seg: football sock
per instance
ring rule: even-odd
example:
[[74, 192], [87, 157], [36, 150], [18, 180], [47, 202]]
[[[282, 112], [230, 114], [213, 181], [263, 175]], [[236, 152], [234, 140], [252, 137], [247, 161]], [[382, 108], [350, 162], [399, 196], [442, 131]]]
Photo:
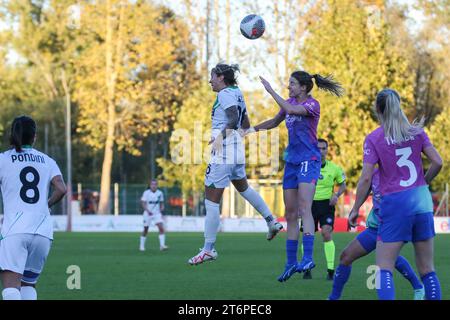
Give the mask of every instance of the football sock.
[[349, 278], [351, 273], [352, 267], [351, 265], [349, 266], [344, 265], [340, 264], [337, 268], [334, 275], [332, 291], [331, 295], [329, 296], [329, 300], [337, 300], [341, 297], [343, 289]]
[[145, 236], [141, 236], [140, 239], [140, 247], [143, 247], [141, 248], [145, 247], [146, 238]]
[[335, 254], [335, 245], [333, 240], [325, 242], [324, 243], [324, 247], [325, 255], [327, 263], [327, 269], [332, 270], [334, 270]]
[[217, 233], [220, 225], [220, 205], [205, 198], [206, 215], [205, 220], [205, 230], [204, 234], [205, 240], [204, 250], [210, 251], [214, 248], [214, 244], [216, 240]]
[[394, 300], [395, 298], [395, 292], [394, 281], [393, 276], [391, 271], [383, 269], [381, 269], [381, 270], [377, 272], [377, 277], [379, 277], [379, 288], [377, 288], [377, 291], [379, 300]]
[[286, 241], [286, 245], [287, 263], [289, 265], [296, 264], [298, 261], [297, 257], [298, 245], [298, 240], [291, 240], [287, 239]]
[[312, 260], [313, 251], [314, 241], [314, 235], [304, 234], [303, 235], [303, 240], [302, 242], [303, 246], [304, 254], [303, 258], [306, 258]]
[[272, 222], [274, 218], [270, 210], [260, 195], [254, 189], [249, 186], [245, 191], [240, 193], [242, 196], [244, 198], [261, 214], [268, 224]]
[[20, 291], [16, 288], [5, 288], [4, 290], [3, 288], [2, 294], [3, 300], [21, 300], [21, 296]]
[[161, 248], [163, 246], [165, 246], [165, 234], [159, 234], [159, 240]]
[[421, 277], [423, 283], [425, 288], [425, 292], [426, 300], [441, 300], [441, 289], [439, 280], [435, 272], [431, 272]]
[[423, 287], [420, 281], [416, 275], [408, 261], [403, 257], [399, 255], [396, 261], [395, 267], [411, 284], [414, 290], [419, 289], [423, 288]]
[[34, 287], [30, 286], [22, 286], [20, 292], [23, 301], [24, 300], [37, 300], [37, 292]]

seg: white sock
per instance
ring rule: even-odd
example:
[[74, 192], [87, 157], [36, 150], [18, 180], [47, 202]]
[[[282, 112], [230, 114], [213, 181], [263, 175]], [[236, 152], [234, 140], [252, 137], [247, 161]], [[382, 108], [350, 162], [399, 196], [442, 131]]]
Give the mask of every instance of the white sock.
[[30, 286], [22, 286], [20, 291], [22, 299], [23, 300], [37, 300], [37, 292], [34, 287]]
[[20, 291], [16, 288], [5, 288], [2, 292], [3, 301], [4, 300], [21, 300], [21, 295]]
[[140, 239], [140, 245], [141, 247], [145, 247], [146, 237], [145, 236], [141, 236]]
[[254, 189], [249, 186], [245, 191], [240, 193], [257, 211], [261, 214], [268, 224], [274, 221], [273, 215], [260, 195]]
[[205, 244], [204, 248], [209, 251], [213, 249], [217, 234], [220, 224], [220, 205], [209, 200], [205, 199], [206, 214], [205, 221], [205, 230], [204, 234], [205, 240]]
[[163, 246], [165, 246], [165, 234], [159, 234], [159, 240], [161, 248]]

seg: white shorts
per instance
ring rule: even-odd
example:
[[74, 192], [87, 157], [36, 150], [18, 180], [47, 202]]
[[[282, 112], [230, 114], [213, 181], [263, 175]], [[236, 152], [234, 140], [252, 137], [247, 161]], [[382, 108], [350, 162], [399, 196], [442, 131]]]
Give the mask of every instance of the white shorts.
[[156, 225], [162, 223], [164, 223], [164, 221], [161, 213], [158, 213], [151, 215], [148, 214], [147, 211], [144, 211], [143, 216], [143, 221], [144, 227], [149, 227], [150, 225], [151, 224]]
[[14, 234], [3, 238], [0, 242], [0, 269], [22, 274], [22, 282], [32, 284], [36, 284], [40, 274], [42, 271], [51, 247], [52, 240], [43, 236], [35, 234]]
[[245, 164], [222, 164], [210, 163], [206, 169], [205, 180], [205, 186], [212, 186], [216, 188], [225, 188], [229, 186], [231, 180], [240, 180], [246, 177]]

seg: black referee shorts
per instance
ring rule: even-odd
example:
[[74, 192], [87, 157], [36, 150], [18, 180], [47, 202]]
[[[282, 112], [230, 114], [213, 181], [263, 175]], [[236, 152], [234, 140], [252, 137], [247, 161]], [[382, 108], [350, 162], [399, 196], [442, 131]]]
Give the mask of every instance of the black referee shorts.
[[[334, 229], [335, 211], [335, 206], [330, 206], [329, 201], [331, 200], [314, 200], [312, 206], [312, 214], [314, 221], [315, 229], [316, 233], [318, 231], [318, 227], [319, 223], [322, 229], [324, 225], [330, 225], [332, 229]], [[301, 231], [303, 232], [303, 223], [302, 221]]]

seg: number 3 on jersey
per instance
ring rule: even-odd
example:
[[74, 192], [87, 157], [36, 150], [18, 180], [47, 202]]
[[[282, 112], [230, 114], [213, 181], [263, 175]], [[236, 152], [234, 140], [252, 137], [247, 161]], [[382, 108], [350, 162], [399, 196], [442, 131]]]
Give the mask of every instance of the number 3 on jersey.
[[[34, 167], [29, 166], [22, 169], [19, 176], [22, 184], [20, 191], [20, 198], [26, 203], [31, 204], [38, 203], [40, 195], [39, 191], [38, 186], [40, 179], [39, 173]], [[27, 179], [27, 175], [28, 177], [32, 176], [31, 182]], [[27, 196], [30, 194], [31, 189], [33, 193], [32, 197]]]
[[400, 180], [400, 186], [404, 187], [408, 187], [412, 185], [416, 182], [417, 178], [417, 171], [415, 166], [413, 162], [409, 160], [408, 159], [411, 154], [412, 154], [412, 150], [410, 146], [406, 148], [398, 149], [394, 150], [396, 151], [396, 155], [401, 157], [400, 158], [396, 163], [399, 167], [403, 167], [405, 166], [408, 168], [410, 176], [408, 180]]

